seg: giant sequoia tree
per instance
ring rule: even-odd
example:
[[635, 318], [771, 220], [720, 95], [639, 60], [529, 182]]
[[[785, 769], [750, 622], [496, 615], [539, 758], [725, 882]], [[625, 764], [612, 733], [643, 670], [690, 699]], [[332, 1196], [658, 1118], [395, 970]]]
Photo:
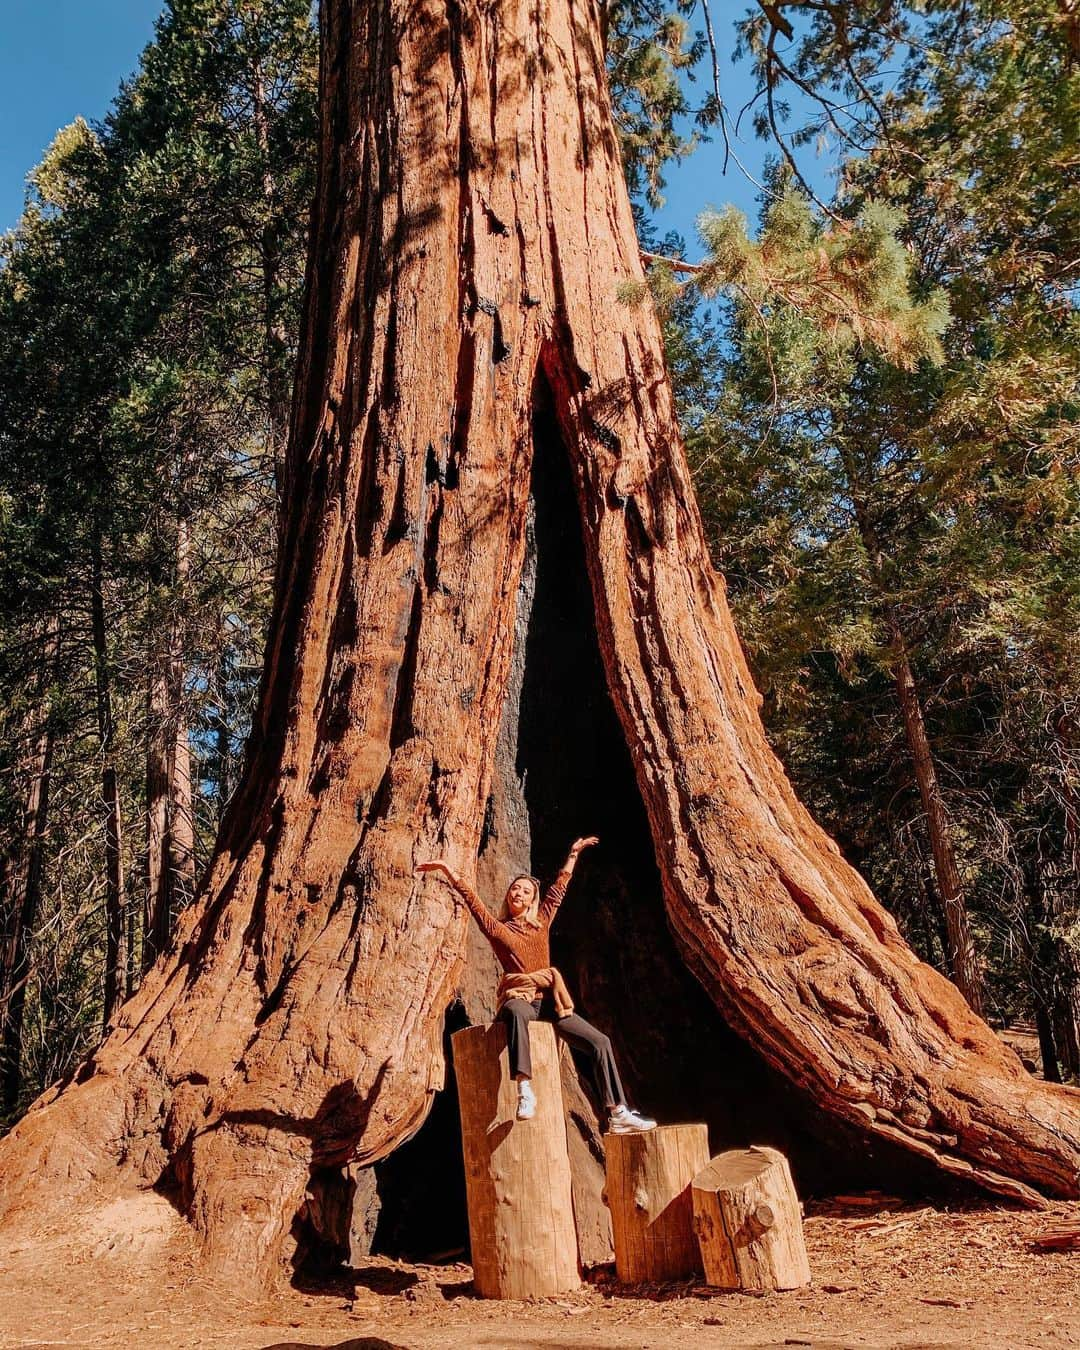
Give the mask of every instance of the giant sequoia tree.
[[[398, 0], [323, 0], [320, 158], [274, 613], [247, 764], [197, 901], [98, 1051], [73, 1080], [43, 1097], [0, 1148], [8, 1218], [87, 1203], [99, 1186], [171, 1182], [217, 1268], [266, 1276], [290, 1256], [311, 1174], [383, 1159], [420, 1127], [444, 1081], [443, 1020], [461, 979], [467, 929], [446, 894], [414, 876], [414, 863], [439, 852], [486, 875], [504, 862], [549, 867], [573, 830], [597, 829], [606, 847], [582, 894], [568, 898], [559, 962], [570, 967], [585, 1005], [619, 1035], [629, 1076], [663, 1112], [709, 1113], [717, 1130], [733, 1128], [743, 1104], [731, 1081], [785, 1084], [784, 1110], [841, 1135], [853, 1131], [1012, 1196], [1076, 1195], [1080, 1160], [1080, 1096], [1031, 1080], [947, 981], [914, 958], [889, 917], [796, 800], [761, 731], [756, 695], [703, 541], [652, 313], [614, 302], [619, 285], [642, 275], [605, 85], [600, 16], [593, 0], [402, 5]], [[673, 1066], [692, 1043], [701, 1067], [684, 1081]]]

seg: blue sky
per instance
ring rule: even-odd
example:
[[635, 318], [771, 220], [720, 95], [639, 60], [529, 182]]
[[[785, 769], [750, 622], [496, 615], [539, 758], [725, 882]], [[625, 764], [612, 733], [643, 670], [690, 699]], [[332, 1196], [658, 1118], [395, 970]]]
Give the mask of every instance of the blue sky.
[[[3, 41], [0, 45], [0, 231], [15, 225], [23, 207], [26, 175], [39, 160], [57, 131], [80, 114], [92, 122], [104, 116], [123, 79], [135, 71], [142, 48], [152, 39], [154, 22], [162, 7], [160, 0], [0, 0]], [[688, 257], [698, 256], [693, 223], [702, 208], [733, 202], [754, 219], [756, 189], [733, 167], [722, 175], [722, 147], [714, 142], [703, 147], [670, 174], [666, 206], [656, 220], [662, 231], [677, 229], [688, 238]], [[728, 104], [737, 110], [748, 96], [749, 84], [745, 70], [733, 67], [728, 57], [735, 42], [727, 16], [718, 21], [717, 39], [722, 63], [722, 91]], [[745, 129], [746, 140], [737, 146], [740, 158], [759, 177], [766, 149]], [[823, 183], [824, 170], [813, 176]]]
[[103, 117], [123, 80], [135, 70], [141, 50], [152, 39], [154, 22], [162, 7], [158, 0], [0, 0], [0, 230], [15, 225], [23, 208], [26, 174], [37, 164], [58, 130], [81, 114], [90, 121]]

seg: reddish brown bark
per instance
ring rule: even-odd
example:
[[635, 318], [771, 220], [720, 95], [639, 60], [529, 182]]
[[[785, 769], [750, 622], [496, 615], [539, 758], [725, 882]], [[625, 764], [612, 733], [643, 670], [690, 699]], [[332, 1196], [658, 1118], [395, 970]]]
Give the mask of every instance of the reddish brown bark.
[[[583, 550], [602, 662], [645, 826], [619, 845], [649, 853], [657, 892], [633, 894], [655, 937], [598, 948], [627, 965], [604, 966], [628, 1019], [648, 981], [624, 982], [635, 961], [654, 976], [670, 938], [717, 1008], [816, 1113], [1011, 1195], [1077, 1194], [1080, 1096], [1032, 1081], [948, 982], [915, 959], [890, 919], [801, 806], [762, 734], [756, 695], [702, 536], [653, 315], [615, 302], [619, 282], [642, 274], [604, 83], [597, 10], [588, 0], [470, 5], [328, 2], [323, 6], [322, 139], [305, 323], [288, 461], [284, 536], [263, 685], [242, 783], [231, 802], [201, 899], [181, 919], [175, 951], [157, 964], [73, 1086], [43, 1098], [0, 1149], [8, 1215], [71, 1199], [81, 1182], [173, 1178], [213, 1266], [240, 1281], [272, 1273], [293, 1249], [293, 1228], [312, 1171], [383, 1158], [420, 1125], [444, 1079], [443, 1014], [460, 980], [466, 921], [445, 891], [414, 877], [415, 862], [440, 853], [472, 875], [495, 792], [516, 790], [496, 768], [534, 500], [540, 568]], [[542, 518], [547, 479], [561, 456], [578, 508], [563, 537]], [[662, 977], [653, 1035], [663, 1037], [667, 1002], [691, 1008], [694, 990], [668, 993]], [[547, 767], [578, 750], [555, 721]], [[527, 805], [534, 845], [547, 826], [535, 798]], [[603, 690], [584, 724], [611, 715]], [[552, 644], [530, 662], [541, 679]]]

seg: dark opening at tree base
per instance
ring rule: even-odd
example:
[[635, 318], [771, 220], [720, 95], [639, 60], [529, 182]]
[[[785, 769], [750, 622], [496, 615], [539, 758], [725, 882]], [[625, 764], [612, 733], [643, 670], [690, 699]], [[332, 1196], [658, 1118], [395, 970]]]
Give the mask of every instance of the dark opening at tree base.
[[[552, 933], [552, 960], [564, 972], [582, 1013], [611, 1036], [631, 1103], [663, 1122], [706, 1121], [713, 1152], [754, 1143], [774, 1145], [790, 1157], [801, 1194], [817, 1194], [882, 1180], [884, 1155], [829, 1119], [777, 1074], [726, 1022], [681, 958], [667, 922], [659, 868], [632, 758], [609, 691], [599, 645], [572, 469], [546, 385], [537, 392], [532, 479], [534, 595], [528, 619], [515, 770], [527, 803], [532, 865], [540, 877], [552, 875], [575, 835], [598, 834], [601, 844], [584, 854]], [[911, 1159], [897, 1150], [895, 1175], [915, 1181]], [[918, 1183], [931, 1184], [929, 1168]]]
[[[611, 1037], [630, 1102], [665, 1123], [706, 1121], [712, 1150], [769, 1144], [788, 1155], [801, 1197], [886, 1184], [890, 1190], [941, 1192], [942, 1176], [893, 1145], [868, 1140], [822, 1111], [778, 1075], [725, 1021], [680, 956], [667, 923], [659, 868], [630, 752], [608, 690], [598, 639], [572, 469], [545, 383], [536, 392], [532, 476], [525, 555], [515, 629], [514, 657], [477, 871], [493, 888], [483, 899], [496, 910], [509, 879], [523, 871], [550, 881], [576, 836], [596, 834], [601, 844], [584, 854], [552, 931], [552, 959], [566, 977], [579, 1012]], [[470, 934], [473, 998], [451, 1005], [446, 1019], [447, 1081], [421, 1131], [374, 1168], [374, 1185], [358, 1195], [353, 1238], [368, 1230], [371, 1252], [410, 1260], [457, 1259], [469, 1249], [460, 1126], [449, 1046], [449, 1031], [492, 1015], [495, 972], [479, 966], [486, 954]], [[584, 1061], [578, 1073], [599, 1114], [603, 1113]], [[478, 994], [482, 977], [493, 987]]]

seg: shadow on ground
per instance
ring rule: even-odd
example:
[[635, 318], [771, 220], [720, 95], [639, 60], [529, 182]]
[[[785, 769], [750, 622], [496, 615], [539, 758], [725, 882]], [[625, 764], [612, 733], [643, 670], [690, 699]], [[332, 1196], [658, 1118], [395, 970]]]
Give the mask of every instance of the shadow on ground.
[[377, 1263], [365, 1266], [349, 1267], [343, 1266], [328, 1270], [304, 1272], [294, 1278], [293, 1287], [312, 1297], [351, 1298], [361, 1289], [380, 1296], [391, 1298], [404, 1295], [410, 1301], [440, 1297], [446, 1300], [477, 1298], [468, 1270], [451, 1273], [452, 1269], [444, 1268], [444, 1279], [435, 1278], [438, 1268], [427, 1268], [423, 1276], [413, 1270]]
[[296, 1342], [279, 1342], [262, 1348], [262, 1350], [410, 1350], [410, 1348], [400, 1343], [391, 1342], [377, 1337], [360, 1337], [342, 1341], [330, 1346], [319, 1344]]

